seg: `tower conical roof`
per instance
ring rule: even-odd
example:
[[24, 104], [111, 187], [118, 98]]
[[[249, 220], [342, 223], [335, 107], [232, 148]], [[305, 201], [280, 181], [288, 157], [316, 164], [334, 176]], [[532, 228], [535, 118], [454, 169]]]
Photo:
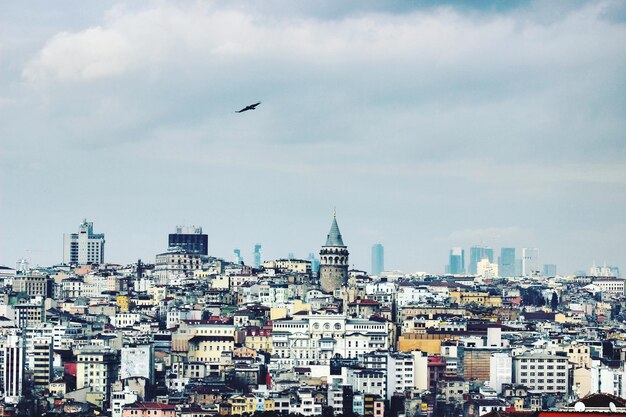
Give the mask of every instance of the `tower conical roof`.
[[333, 217], [333, 221], [328, 235], [327, 236], [327, 240], [324, 246], [331, 247], [343, 247], [345, 246], [343, 242], [341, 234], [335, 217]]

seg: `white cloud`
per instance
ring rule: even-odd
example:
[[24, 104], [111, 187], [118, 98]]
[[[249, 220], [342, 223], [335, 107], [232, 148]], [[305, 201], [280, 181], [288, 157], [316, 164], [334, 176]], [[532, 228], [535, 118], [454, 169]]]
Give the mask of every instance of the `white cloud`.
[[28, 81], [37, 83], [49, 80], [70, 81], [75, 80], [85, 81], [119, 75], [125, 72], [132, 63], [132, 56], [134, 52], [124, 34], [116, 30], [94, 27], [78, 33], [61, 32], [48, 41], [36, 58], [27, 65], [23, 72], [24, 78]]

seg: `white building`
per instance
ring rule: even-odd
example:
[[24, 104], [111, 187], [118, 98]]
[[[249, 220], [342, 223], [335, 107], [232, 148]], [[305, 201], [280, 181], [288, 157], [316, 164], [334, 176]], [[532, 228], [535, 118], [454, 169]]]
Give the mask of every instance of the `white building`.
[[522, 248], [522, 276], [533, 276], [538, 275], [541, 273], [539, 265], [538, 252], [539, 252], [538, 248]]
[[491, 354], [490, 363], [490, 375], [489, 386], [493, 388], [498, 394], [502, 393], [502, 388], [503, 384], [510, 384], [512, 381], [513, 366], [512, 362], [512, 358], [509, 352], [495, 352]]
[[350, 319], [343, 315], [309, 315], [291, 319], [277, 320], [273, 321], [272, 339], [273, 347], [273, 356], [272, 360], [280, 365], [292, 367], [313, 364], [328, 365], [332, 357], [351, 358], [356, 358], [360, 355], [379, 349], [385, 350], [389, 348], [389, 323], [384, 321], [378, 321], [363, 319]]
[[138, 400], [138, 395], [135, 393], [130, 391], [129, 387], [125, 387], [124, 391], [113, 392], [111, 398], [111, 417], [122, 417], [123, 406], [131, 404]]
[[[414, 357], [409, 353], [394, 353], [386, 351], [377, 351], [363, 355], [361, 359], [365, 368], [369, 370], [376, 370], [384, 372], [385, 381], [384, 382], [386, 394], [386, 399], [390, 400], [393, 395], [397, 393], [404, 395], [405, 392], [413, 389], [415, 385], [414, 370]], [[363, 392], [374, 393], [370, 391]]]
[[624, 285], [625, 280], [618, 278], [598, 278], [594, 279], [592, 283], [604, 293], [607, 294], [624, 295], [625, 286]]
[[611, 394], [622, 398], [626, 396], [626, 371], [623, 366], [616, 368], [612, 368], [604, 366], [591, 367], [591, 392], [599, 392]]
[[489, 262], [490, 259], [484, 258], [477, 263], [477, 275], [482, 277], [485, 279], [492, 279], [499, 276], [498, 264]]
[[123, 380], [129, 378], [134, 378], [139, 377], [147, 379], [150, 383], [154, 383], [154, 354], [152, 345], [144, 345], [146, 346], [130, 347], [125, 347], [121, 349], [120, 378]]
[[2, 369], [2, 387], [5, 399], [8, 403], [17, 403], [22, 395], [25, 363], [24, 362], [25, 357], [22, 336], [11, 334], [0, 340], [0, 369]]
[[177, 249], [172, 249], [170, 251], [156, 255], [155, 264], [153, 275], [159, 284], [167, 284], [172, 280], [182, 278], [193, 273], [194, 271], [201, 270], [202, 266], [201, 256], [194, 253], [189, 253], [183, 250]]
[[64, 234], [64, 241], [63, 260], [65, 264], [75, 264], [82, 265], [90, 263], [100, 264], [104, 263], [104, 249], [105, 239], [104, 234], [93, 234], [93, 222], [88, 222], [85, 218], [79, 227], [78, 233], [70, 233]]
[[541, 354], [523, 354], [525, 355], [516, 356], [513, 361], [514, 371], [514, 382], [525, 386], [532, 390], [538, 390], [547, 393], [567, 393], [569, 385], [568, 358], [563, 356], [557, 356]]

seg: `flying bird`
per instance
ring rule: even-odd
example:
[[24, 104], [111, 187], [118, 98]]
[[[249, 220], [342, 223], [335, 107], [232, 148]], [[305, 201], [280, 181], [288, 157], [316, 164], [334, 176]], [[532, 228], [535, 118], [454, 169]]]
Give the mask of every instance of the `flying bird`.
[[257, 102], [257, 103], [249, 105], [238, 111], [235, 112], [238, 113], [244, 112], [250, 110], [255, 110], [257, 106], [261, 104], [261, 102]]

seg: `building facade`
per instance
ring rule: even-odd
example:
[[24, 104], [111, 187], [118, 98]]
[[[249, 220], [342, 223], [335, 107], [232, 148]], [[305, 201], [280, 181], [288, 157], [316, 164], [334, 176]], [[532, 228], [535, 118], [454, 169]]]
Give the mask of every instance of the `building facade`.
[[514, 375], [514, 382], [526, 386], [528, 389], [541, 391], [545, 393], [567, 393], [569, 385], [568, 358], [564, 356], [559, 356], [540, 354], [526, 354], [515, 357], [513, 361]]
[[78, 233], [74, 233], [64, 234], [64, 239], [63, 262], [69, 265], [83, 265], [91, 263], [100, 264], [104, 263], [104, 254], [105, 234], [93, 234], [93, 223], [84, 219], [79, 228]]
[[168, 249], [179, 248], [186, 252], [202, 255], [208, 255], [208, 235], [202, 233], [202, 228], [193, 226], [183, 227], [185, 226], [176, 226], [176, 232], [168, 235]]

